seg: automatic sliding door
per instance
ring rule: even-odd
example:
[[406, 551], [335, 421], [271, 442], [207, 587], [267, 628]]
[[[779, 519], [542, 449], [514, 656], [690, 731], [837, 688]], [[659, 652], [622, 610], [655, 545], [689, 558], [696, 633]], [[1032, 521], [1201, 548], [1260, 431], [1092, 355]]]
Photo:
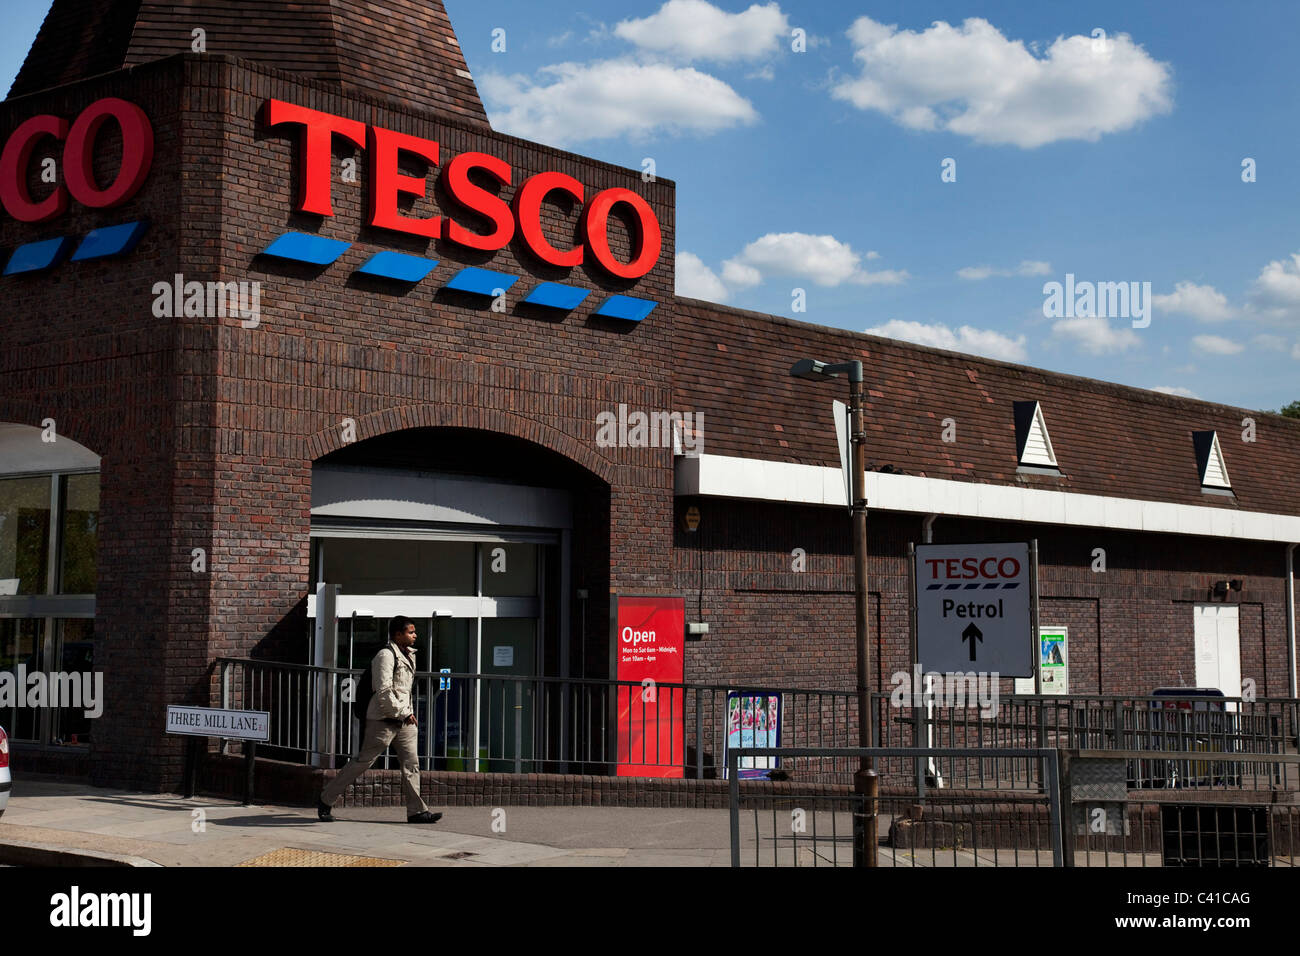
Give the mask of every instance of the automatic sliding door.
[[[432, 711], [432, 741], [428, 750], [432, 756], [432, 769], [460, 771], [473, 770], [476, 682], [465, 678], [436, 678], [432, 681], [434, 698], [432, 707], [421, 710], [422, 717]], [[477, 620], [464, 618], [441, 618], [437, 622], [430, 658], [426, 669], [435, 673], [442, 671], [463, 674], [474, 673], [476, 669], [476, 642]]]
[[483, 618], [482, 623], [482, 672], [485, 676], [480, 717], [480, 732], [488, 749], [487, 772], [531, 772], [534, 747], [535, 675], [537, 632], [537, 620], [533, 618]]

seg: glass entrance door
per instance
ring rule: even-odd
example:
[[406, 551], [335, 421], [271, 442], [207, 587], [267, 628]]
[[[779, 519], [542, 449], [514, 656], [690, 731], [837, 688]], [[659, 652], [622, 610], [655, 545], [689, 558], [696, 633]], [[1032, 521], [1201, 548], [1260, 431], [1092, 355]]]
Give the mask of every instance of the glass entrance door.
[[[402, 539], [344, 536], [320, 536], [312, 549], [316, 581], [340, 585], [337, 666], [354, 669], [366, 668], [387, 641], [389, 622], [398, 613], [413, 619], [417, 633], [417, 669], [425, 675], [415, 687], [423, 768], [465, 771], [530, 772], [538, 753], [535, 743], [537, 693], [532, 678], [541, 673], [547, 543], [541, 541]], [[438, 676], [442, 674], [482, 674], [483, 679]], [[356, 751], [358, 725], [347, 736]], [[387, 754], [382, 766], [394, 765]]]
[[[429, 724], [431, 735], [429, 746], [423, 749], [432, 756], [431, 769], [460, 771], [473, 770], [476, 726], [475, 718], [476, 682], [464, 678], [440, 677], [433, 684], [433, 702]], [[440, 618], [437, 622], [428, 661], [428, 670], [437, 673], [467, 674], [477, 672], [477, 620], [468, 618]]]
[[495, 618], [482, 620], [482, 673], [488, 676], [481, 694], [480, 728], [485, 738], [488, 759], [484, 768], [488, 772], [530, 772], [534, 755], [534, 714], [537, 690], [530, 678], [536, 674], [537, 619], [527, 618]]

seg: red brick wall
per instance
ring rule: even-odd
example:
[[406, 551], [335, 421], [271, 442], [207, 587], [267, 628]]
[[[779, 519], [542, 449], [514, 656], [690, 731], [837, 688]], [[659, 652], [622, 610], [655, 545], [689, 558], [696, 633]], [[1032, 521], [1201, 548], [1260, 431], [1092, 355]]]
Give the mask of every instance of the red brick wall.
[[[1255, 679], [1258, 696], [1285, 696], [1288, 692], [1285, 616], [1285, 548], [1280, 544], [1112, 532], [939, 518], [934, 525], [934, 543], [1039, 540], [1041, 624], [1069, 626], [1071, 693], [1141, 695], [1161, 685], [1192, 686], [1195, 680], [1193, 607], [1219, 600], [1210, 594], [1214, 581], [1241, 578], [1244, 590], [1228, 597], [1239, 606], [1242, 677]], [[698, 532], [677, 531], [673, 556], [676, 586], [686, 595], [687, 621], [709, 621], [710, 635], [687, 644], [686, 679], [693, 682], [767, 684], [852, 689], [855, 671], [852, 544], [846, 510], [719, 499], [693, 500], [702, 513]], [[891, 689], [890, 675], [909, 668], [906, 549], [908, 542], [922, 543], [922, 517], [872, 511], [868, 523], [873, 670], [881, 690]], [[1106, 572], [1092, 571], [1094, 548], [1106, 549]], [[791, 571], [795, 547], [806, 551], [806, 571]]]
[[[354, 419], [358, 441], [412, 427], [473, 429], [521, 438], [574, 462], [586, 472], [574, 536], [573, 586], [587, 588], [586, 673], [599, 677], [607, 667], [610, 590], [685, 594], [688, 620], [710, 621], [711, 635], [687, 646], [687, 680], [853, 688], [854, 655], [851, 546], [843, 510], [707, 500], [697, 538], [677, 529], [670, 450], [597, 448], [595, 415], [624, 402], [636, 409], [705, 410], [705, 451], [833, 463], [832, 431], [782, 376], [792, 347], [825, 354], [860, 337], [673, 299], [674, 186], [642, 182], [639, 174], [362, 97], [347, 97], [256, 64], [188, 55], [0, 106], [0, 134], [41, 110], [69, 116], [101, 95], [120, 95], [143, 104], [154, 124], [158, 150], [149, 182], [126, 207], [98, 212], [79, 209], [39, 230], [0, 220], [0, 247], [147, 216], [154, 226], [131, 256], [2, 282], [7, 349], [0, 350], [0, 420], [33, 424], [53, 416], [61, 432], [103, 455], [96, 665], [108, 671], [108, 700], [91, 763], [97, 783], [174, 787], [181, 775], [181, 744], [160, 734], [165, 702], [207, 702], [215, 692], [215, 658], [264, 654], [305, 661], [311, 462], [343, 447], [341, 422]], [[332, 219], [293, 214], [295, 139], [262, 129], [256, 114], [271, 96], [437, 140], [445, 157], [474, 148], [509, 159], [517, 173], [559, 169], [595, 190], [622, 185], [648, 198], [663, 226], [664, 255], [656, 269], [636, 284], [617, 282], [584, 267], [567, 274], [542, 266], [515, 244], [488, 261], [445, 246], [362, 226], [366, 170], [361, 152], [342, 148], [335, 158], [359, 157], [357, 185], [334, 180]], [[1044, 622], [1071, 626], [1074, 691], [1130, 694], [1192, 679], [1192, 607], [1217, 579], [1243, 577], [1242, 675], [1256, 679], [1261, 695], [1286, 691], [1281, 546], [939, 520], [935, 541], [1041, 539]], [[870, 520], [873, 655], [878, 686], [908, 666], [905, 548], [920, 537], [920, 517], [873, 513]], [[178, 272], [188, 279], [262, 282], [261, 322], [244, 329], [238, 317], [156, 319], [151, 286]], [[870, 344], [899, 379], [931, 369], [957, 384], [1015, 378], [1006, 366], [897, 345]], [[411, 290], [361, 281], [351, 273], [371, 252], [385, 248], [440, 258], [439, 270]], [[273, 238], [293, 229], [353, 242], [339, 263], [315, 270], [257, 256]], [[524, 275], [503, 314], [440, 288], [463, 263]], [[1267, 485], [1265, 467], [1296, 459], [1287, 427], [1270, 421], [1258, 466], [1237, 468], [1239, 450], [1225, 452], [1247, 495], [1276, 502], [1295, 476]], [[565, 281], [596, 290], [572, 315], [544, 317], [517, 304], [538, 278]], [[989, 433], [931, 466], [995, 477], [1008, 438], [991, 423]], [[900, 462], [919, 394], [901, 387], [872, 394]], [[610, 291], [664, 301], [646, 322], [630, 327], [591, 316]], [[1227, 429], [1233, 411], [1151, 396], [1160, 414]], [[422, 449], [427, 467], [464, 467], [454, 440]], [[547, 230], [572, 231], [577, 215], [549, 208]], [[1107, 575], [1090, 572], [1091, 549], [1108, 549]], [[1085, 491], [1105, 483], [1092, 473], [1065, 482]], [[796, 546], [807, 551], [807, 572], [789, 570]], [[194, 548], [206, 551], [206, 572], [190, 570]], [[574, 656], [582, 655], [575, 600]]]

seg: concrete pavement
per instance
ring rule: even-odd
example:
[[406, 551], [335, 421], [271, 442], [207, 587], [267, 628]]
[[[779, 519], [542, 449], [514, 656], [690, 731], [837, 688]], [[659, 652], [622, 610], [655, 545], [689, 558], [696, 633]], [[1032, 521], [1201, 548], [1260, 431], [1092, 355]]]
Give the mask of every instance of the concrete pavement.
[[223, 799], [133, 792], [27, 779], [16, 784], [0, 826], [0, 863], [50, 865], [51, 854], [62, 854], [67, 865], [103, 865], [122, 857], [120, 865], [209, 866], [267, 865], [346, 866], [729, 866], [728, 816], [726, 810], [553, 807], [433, 807], [445, 815], [436, 825], [407, 825], [403, 808], [335, 808], [336, 823], [319, 823], [313, 808], [249, 806]]

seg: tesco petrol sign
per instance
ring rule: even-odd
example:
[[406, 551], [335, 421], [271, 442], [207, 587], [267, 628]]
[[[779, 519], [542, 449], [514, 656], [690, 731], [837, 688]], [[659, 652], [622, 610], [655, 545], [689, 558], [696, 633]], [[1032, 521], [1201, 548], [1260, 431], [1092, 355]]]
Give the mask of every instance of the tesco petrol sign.
[[[25, 120], [7, 137], [0, 151], [0, 202], [8, 216], [25, 223], [41, 223], [67, 212], [71, 200], [89, 208], [109, 208], [126, 202], [138, 192], [147, 177], [154, 155], [154, 134], [149, 119], [139, 106], [113, 96], [93, 102], [72, 119], [44, 113]], [[61, 173], [50, 192], [41, 199], [33, 199], [27, 187], [34, 155], [47, 139], [61, 145]], [[93, 175], [97, 141], [108, 123], [116, 125], [121, 135], [122, 149], [118, 170], [111, 183], [101, 186]]]
[[925, 671], [997, 674], [1003, 677], [1028, 677], [1034, 674], [1036, 594], [1036, 579], [1030, 547], [1026, 542], [921, 545], [914, 548], [916, 661]]
[[[540, 261], [565, 268], [592, 262], [617, 278], [636, 279], [648, 273], [658, 262], [662, 249], [661, 227], [647, 200], [627, 188], [609, 188], [588, 196], [583, 182], [556, 170], [537, 173], [520, 182], [511, 203], [471, 181], [472, 172], [502, 187], [514, 186], [515, 171], [507, 161], [483, 152], [460, 152], [442, 167], [439, 142], [371, 125], [271, 98], [264, 106], [263, 121], [269, 127], [297, 128], [299, 135], [298, 167], [300, 172], [295, 207], [298, 211], [332, 217], [332, 138], [338, 135], [366, 151], [369, 173], [366, 222], [372, 226], [428, 238], [440, 238], [472, 250], [499, 251], [517, 236]], [[441, 169], [441, 183], [456, 205], [490, 223], [487, 232], [476, 232], [449, 215], [407, 216], [398, 207], [403, 197], [425, 198], [429, 185], [425, 175], [413, 176], [399, 170], [402, 153]], [[576, 241], [547, 236], [542, 223], [542, 203], [557, 192], [583, 206]], [[622, 261], [612, 251], [608, 229], [611, 212], [621, 206], [631, 214], [633, 250], [630, 260]]]

